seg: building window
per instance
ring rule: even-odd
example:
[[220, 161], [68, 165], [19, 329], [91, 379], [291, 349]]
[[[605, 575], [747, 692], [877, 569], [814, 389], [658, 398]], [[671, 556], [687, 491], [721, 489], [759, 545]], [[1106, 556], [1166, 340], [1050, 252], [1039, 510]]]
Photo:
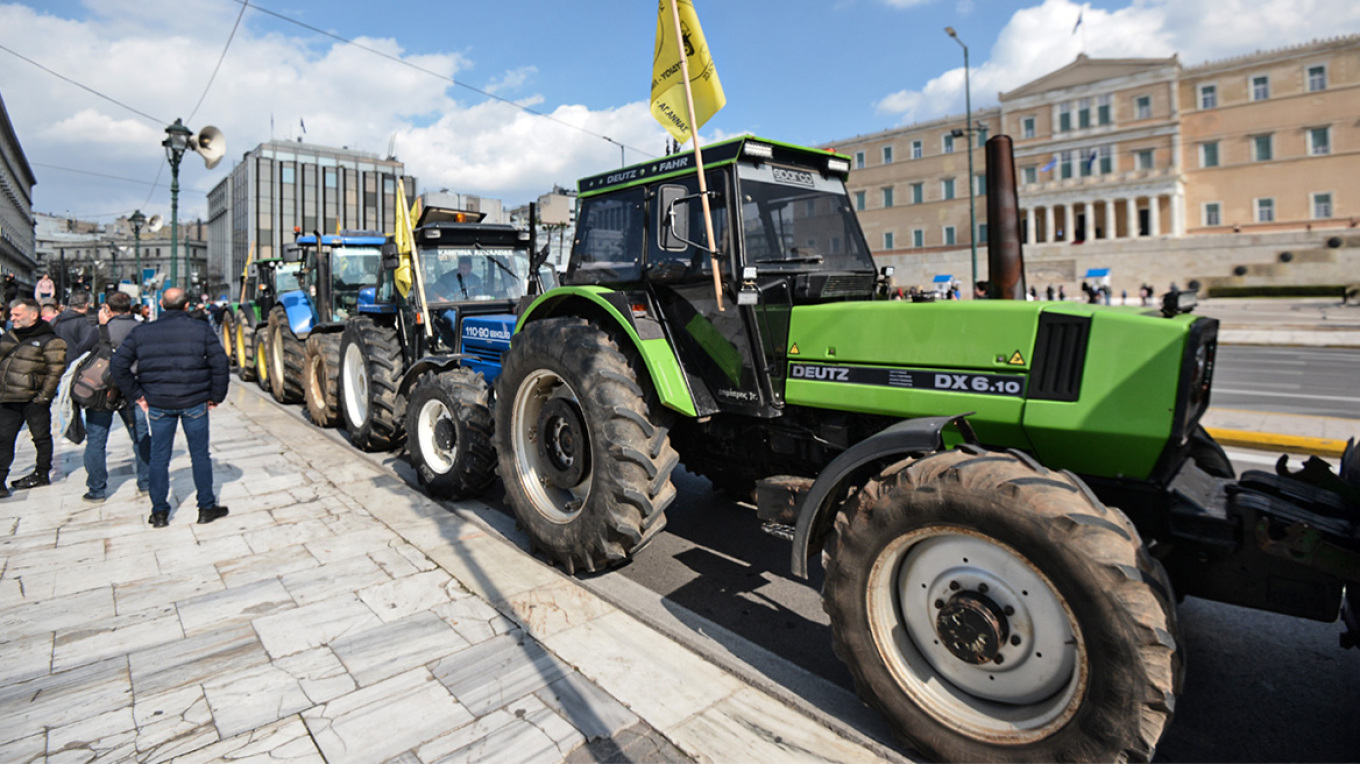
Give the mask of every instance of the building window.
[[1309, 92], [1317, 92], [1327, 89], [1327, 71], [1325, 65], [1315, 65], [1307, 68], [1307, 86]]
[[1269, 79], [1268, 75], [1252, 76], [1250, 83], [1251, 87], [1251, 97], [1253, 101], [1267, 100], [1270, 96], [1270, 92]]
[[893, 146], [884, 146], [882, 149], [882, 160], [883, 164], [891, 164], [893, 161]]
[[1327, 219], [1333, 217], [1333, 212], [1332, 197], [1331, 193], [1315, 193], [1311, 195], [1312, 203], [1312, 216], [1316, 219]]
[[911, 143], [911, 159], [921, 159], [923, 156], [923, 150], [922, 141], [918, 140], [913, 140]]
[[1274, 198], [1260, 198], [1255, 200], [1255, 217], [1257, 222], [1266, 223], [1273, 222], [1275, 218]]
[[1219, 166], [1219, 145], [1217, 141], [1200, 143], [1200, 167], [1205, 168], [1215, 167]]
[[894, 232], [885, 232], [883, 235], [883, 249], [890, 250], [894, 248]]
[[855, 162], [855, 169], [863, 169], [865, 166], [865, 152], [859, 151], [854, 154]]
[[1080, 176], [1085, 177], [1092, 175], [1095, 163], [1099, 155], [1097, 150], [1093, 149], [1088, 153], [1080, 155], [1079, 170]]
[[951, 178], [942, 180], [942, 198], [946, 200], [950, 200], [955, 198], [955, 179]]
[[914, 229], [912, 233], [912, 239], [913, 247], [918, 248], [924, 247], [924, 229]]
[[883, 207], [888, 208], [892, 207], [894, 204], [894, 191], [893, 187], [885, 187], [881, 189], [882, 193]]
[[1058, 105], [1059, 129], [1060, 132], [1066, 132], [1072, 130], [1071, 102], [1063, 102]]
[[1154, 149], [1144, 149], [1135, 152], [1136, 166], [1136, 170], [1152, 170], [1154, 166]]
[[1111, 95], [1107, 94], [1097, 97], [1097, 124], [1102, 125], [1107, 125], [1111, 123]]
[[956, 228], [953, 226], [945, 226], [943, 229], [944, 244], [947, 246], [956, 244]]
[[1135, 105], [1136, 119], [1141, 120], [1151, 119], [1152, 115], [1152, 108], [1150, 96], [1140, 96], [1135, 99]]
[[986, 125], [980, 125], [975, 128], [976, 141], [975, 142], [976, 147], [983, 148], [988, 138], [988, 129]]
[[1109, 146], [1100, 147], [1100, 174], [1109, 174], [1114, 171], [1113, 160], [1113, 149]]
[[915, 183], [910, 185], [911, 191], [911, 196], [912, 204], [922, 204], [924, 200], [924, 183]]
[[1199, 99], [1200, 109], [1209, 109], [1216, 108], [1217, 104], [1217, 94], [1216, 85], [1212, 84], [1200, 85], [1199, 92]]
[[857, 211], [864, 211], [866, 208], [866, 192], [862, 191], [856, 191], [854, 195], [855, 197], [855, 206]]
[[1060, 154], [1059, 166], [1061, 179], [1068, 179], [1073, 177], [1073, 169], [1072, 162], [1073, 156], [1071, 151], [1065, 151]]
[[1037, 183], [1037, 168], [1033, 166], [1029, 166], [1022, 168], [1022, 170], [1024, 183], [1029, 184], [1033, 184]]
[[1252, 136], [1252, 157], [1253, 161], [1260, 162], [1270, 161], [1273, 157], [1273, 135], [1264, 135]]
[[1209, 202], [1204, 204], [1203, 209], [1203, 225], [1208, 226], [1217, 226], [1221, 225], [1221, 204], [1218, 202]]
[[1022, 133], [1022, 137], [1028, 139], [1036, 137], [1036, 118], [1032, 116], [1028, 116], [1021, 119]]
[[975, 196], [984, 196], [986, 193], [986, 173], [982, 174], [977, 174], [975, 177]]
[[947, 133], [942, 136], [942, 151], [946, 154], [954, 153], [954, 138], [952, 134]]
[[1091, 99], [1088, 98], [1078, 99], [1077, 118], [1077, 124], [1078, 128], [1088, 128], [1091, 124]]
[[1330, 127], [1308, 128], [1308, 151], [1309, 155], [1314, 156], [1326, 155], [1330, 153]]
[[982, 242], [986, 242], [988, 238], [988, 227], [986, 222], [982, 222], [978, 224], [978, 241]]

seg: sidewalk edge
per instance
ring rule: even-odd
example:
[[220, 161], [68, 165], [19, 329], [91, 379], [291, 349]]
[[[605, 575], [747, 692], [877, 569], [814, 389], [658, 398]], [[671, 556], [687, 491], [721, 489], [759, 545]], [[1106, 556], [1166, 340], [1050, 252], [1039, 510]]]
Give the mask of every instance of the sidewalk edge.
[[1334, 439], [1206, 427], [1206, 431], [1221, 445], [1266, 450], [1277, 450], [1283, 452], [1309, 454], [1326, 457], [1339, 457], [1343, 455], [1346, 445], [1345, 441]]

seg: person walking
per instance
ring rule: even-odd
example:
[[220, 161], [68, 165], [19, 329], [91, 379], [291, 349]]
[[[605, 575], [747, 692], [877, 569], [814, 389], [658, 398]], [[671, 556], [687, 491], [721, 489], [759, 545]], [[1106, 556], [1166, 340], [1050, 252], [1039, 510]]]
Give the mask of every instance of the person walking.
[[41, 304], [47, 303], [55, 301], [56, 293], [56, 286], [49, 274], [44, 273], [35, 285], [34, 298]]
[[218, 506], [213, 491], [213, 479], [209, 448], [209, 412], [225, 399], [228, 387], [228, 360], [220, 342], [206, 322], [194, 320], [185, 310], [189, 300], [183, 288], [167, 288], [161, 299], [162, 314], [156, 320], [138, 325], [131, 331], [113, 356], [112, 379], [128, 400], [136, 403], [147, 415], [150, 433], [149, 483], [152, 512], [148, 520], [153, 527], [167, 527], [169, 520], [169, 465], [176, 428], [182, 424], [189, 451], [199, 511], [198, 523], [209, 523], [228, 514], [228, 507]]
[[[25, 489], [48, 485], [53, 453], [51, 430], [51, 403], [56, 395], [65, 366], [66, 345], [47, 322], [41, 321], [39, 305], [34, 298], [20, 297], [10, 305], [13, 328], [0, 336], [0, 498], [10, 497], [12, 489]], [[6, 486], [19, 431], [26, 422], [37, 453], [33, 473]]]
[[[136, 486], [139, 493], [147, 493], [149, 489], [149, 465], [151, 444], [146, 413], [138, 405], [129, 405], [127, 397], [120, 397], [117, 408], [108, 410], [85, 409], [86, 442], [83, 458], [86, 474], [87, 493], [82, 497], [86, 502], [99, 503], [106, 499], [108, 474], [107, 469], [107, 441], [115, 413], [120, 417], [132, 441], [136, 474]], [[111, 294], [99, 312], [99, 342], [115, 352], [139, 322], [132, 317], [131, 297], [122, 291]]]
[[99, 333], [95, 324], [91, 323], [88, 313], [90, 306], [90, 295], [87, 291], [77, 290], [72, 292], [67, 308], [59, 313], [51, 323], [53, 329], [66, 344], [66, 361], [67, 367], [77, 358], [94, 348], [99, 339]]

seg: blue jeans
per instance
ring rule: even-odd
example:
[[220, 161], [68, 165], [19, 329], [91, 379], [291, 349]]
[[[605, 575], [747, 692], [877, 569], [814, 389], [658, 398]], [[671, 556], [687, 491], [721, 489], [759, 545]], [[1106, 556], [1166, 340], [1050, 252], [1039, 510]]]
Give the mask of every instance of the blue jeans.
[[86, 484], [90, 494], [100, 497], [106, 496], [108, 475], [106, 461], [107, 441], [115, 413], [122, 419], [132, 441], [138, 489], [145, 491], [149, 488], [149, 476], [150, 440], [146, 415], [138, 406], [130, 404], [115, 412], [86, 410], [84, 414], [87, 439], [84, 452], [84, 464], [87, 474]]
[[192, 473], [197, 495], [198, 509], [214, 508], [216, 501], [213, 491], [213, 475], [209, 452], [209, 419], [207, 403], [186, 409], [162, 409], [151, 406], [147, 412], [151, 441], [149, 465], [150, 496], [153, 512], [168, 512], [170, 508], [168, 500], [169, 488], [169, 464], [178, 422], [182, 424], [192, 464]]

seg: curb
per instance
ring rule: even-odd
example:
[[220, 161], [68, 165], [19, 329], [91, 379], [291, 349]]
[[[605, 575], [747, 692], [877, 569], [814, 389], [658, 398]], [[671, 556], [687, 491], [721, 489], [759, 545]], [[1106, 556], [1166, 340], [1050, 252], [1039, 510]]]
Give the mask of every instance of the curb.
[[1347, 445], [1346, 441], [1334, 439], [1205, 427], [1206, 431], [1221, 445], [1266, 450], [1274, 450], [1327, 457], [1342, 457]]

